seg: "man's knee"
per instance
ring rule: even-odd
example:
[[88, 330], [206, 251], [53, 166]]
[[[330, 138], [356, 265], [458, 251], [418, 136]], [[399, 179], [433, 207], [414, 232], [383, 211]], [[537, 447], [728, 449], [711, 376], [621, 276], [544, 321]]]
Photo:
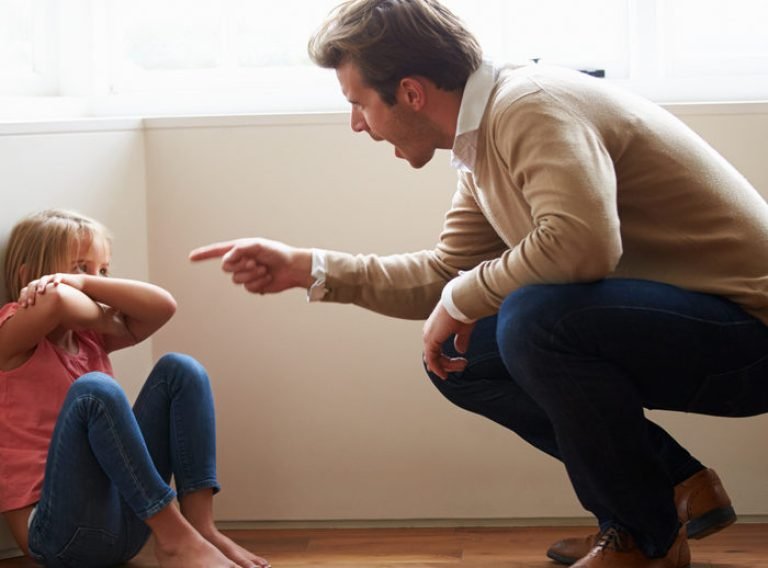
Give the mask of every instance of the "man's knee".
[[424, 367], [428, 377], [442, 395], [454, 404], [466, 410], [477, 412], [478, 404], [478, 398], [482, 398], [482, 389], [478, 382], [484, 379], [501, 379], [507, 376], [504, 368], [498, 357], [498, 347], [496, 339], [496, 316], [491, 316], [477, 321], [471, 335], [468, 349], [466, 353], [460, 353], [455, 349], [453, 337], [449, 338], [442, 346], [443, 353], [451, 357], [465, 357], [468, 362], [467, 368], [462, 372], [449, 374], [448, 379], [442, 379], [430, 372]]
[[523, 384], [538, 374], [541, 364], [547, 362], [553, 352], [570, 343], [573, 330], [563, 323], [571, 320], [572, 315], [580, 313], [587, 304], [589, 285], [571, 284], [567, 285], [551, 284], [542, 284], [523, 287], [509, 295], [501, 305], [498, 320], [497, 335], [500, 355], [508, 369]]
[[443, 379], [431, 372], [424, 366], [424, 370], [427, 376], [432, 383], [443, 396], [451, 402], [460, 406], [459, 402], [461, 398], [458, 393], [458, 389], [456, 387], [456, 382], [450, 378], [446, 379]]
[[559, 303], [559, 297], [563, 292], [563, 286], [553, 285], [531, 285], [519, 289], [508, 296], [500, 307], [496, 333], [500, 350], [503, 357], [506, 350], [510, 356], [529, 345], [533, 337], [540, 334], [551, 318]]

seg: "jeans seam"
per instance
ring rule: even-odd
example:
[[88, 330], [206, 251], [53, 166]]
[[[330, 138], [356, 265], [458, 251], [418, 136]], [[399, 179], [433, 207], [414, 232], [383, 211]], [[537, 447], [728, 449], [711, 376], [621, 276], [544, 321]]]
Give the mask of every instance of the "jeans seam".
[[553, 333], [569, 318], [578, 314], [590, 311], [617, 310], [622, 310], [645, 311], [655, 313], [670, 315], [697, 322], [724, 327], [730, 327], [755, 324], [755, 320], [751, 318], [747, 319], [730, 322], [725, 322], [695, 317], [675, 311], [650, 307], [643, 307], [627, 305], [612, 305], [610, 306], [591, 306], [577, 309], [569, 312], [556, 321], [553, 326]]
[[705, 377], [708, 379], [715, 379], [729, 375], [738, 372], [743, 372], [755, 367], [768, 360], [768, 355], [762, 357], [743, 367], [736, 369], [732, 369], [728, 371], [719, 373], [709, 374]]
[[113, 440], [120, 454], [121, 460], [127, 467], [129, 473], [135, 487], [141, 491], [142, 498], [149, 501], [149, 496], [146, 491], [146, 489], [137, 476], [135, 470], [135, 466], [125, 450], [125, 448], [121, 442], [120, 436], [116, 435], [116, 430], [114, 422], [108, 411], [106, 411], [105, 406], [98, 398], [91, 395], [83, 395], [76, 400], [79, 402], [87, 399], [93, 402], [98, 406], [100, 411], [107, 421], [109, 429], [110, 436]]

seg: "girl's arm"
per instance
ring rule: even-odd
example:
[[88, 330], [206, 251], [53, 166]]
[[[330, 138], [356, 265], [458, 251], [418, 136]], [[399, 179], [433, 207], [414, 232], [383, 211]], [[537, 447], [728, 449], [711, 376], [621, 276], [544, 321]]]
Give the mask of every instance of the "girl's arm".
[[28, 285], [22, 292], [19, 301], [21, 307], [13, 317], [0, 327], [0, 369], [13, 369], [26, 360], [40, 341], [59, 327], [71, 329], [92, 329], [103, 334], [107, 351], [112, 351], [138, 343], [159, 329], [174, 314], [176, 305], [172, 296], [160, 287], [137, 281], [73, 274], [59, 274], [45, 277]]
[[67, 285], [48, 286], [44, 293], [38, 295], [34, 304], [26, 308], [20, 307], [17, 312], [0, 327], [0, 369], [9, 370], [17, 367], [29, 358], [37, 344], [59, 327], [75, 329], [90, 328], [105, 332], [110, 326], [115, 327], [109, 322], [104, 310], [96, 303], [81, 292]]
[[30, 514], [33, 508], [32, 505], [24, 508], [5, 512], [3, 513], [11, 533], [20, 548], [25, 555], [29, 555], [28, 544], [28, 530], [27, 525]]
[[62, 274], [59, 281], [81, 292], [93, 301], [101, 305], [104, 310], [93, 327], [103, 333], [108, 352], [138, 343], [150, 336], [167, 322], [175, 313], [176, 303], [171, 294], [162, 288], [152, 284], [134, 280], [79, 274]]

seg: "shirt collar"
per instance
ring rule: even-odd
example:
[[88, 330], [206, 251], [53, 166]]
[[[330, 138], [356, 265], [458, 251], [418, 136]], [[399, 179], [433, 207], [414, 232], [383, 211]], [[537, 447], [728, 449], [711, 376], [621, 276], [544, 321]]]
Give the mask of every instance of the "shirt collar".
[[451, 165], [458, 170], [472, 172], [475, 166], [478, 132], [485, 110], [496, 81], [498, 70], [491, 62], [485, 61], [469, 77], [465, 86], [460, 107], [451, 159]]

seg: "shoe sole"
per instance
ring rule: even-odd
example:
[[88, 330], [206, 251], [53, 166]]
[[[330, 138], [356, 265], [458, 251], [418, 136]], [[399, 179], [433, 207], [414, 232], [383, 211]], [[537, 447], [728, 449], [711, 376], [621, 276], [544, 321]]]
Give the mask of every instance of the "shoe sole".
[[[689, 521], [686, 525], [686, 532], [689, 539], [699, 540], [709, 536], [733, 524], [738, 519], [733, 507], [728, 507], [716, 509]], [[551, 551], [547, 551], [547, 557], [556, 562], [565, 565], [572, 565], [580, 559], [560, 555]]]
[[686, 526], [686, 531], [688, 539], [694, 539], [698, 540], [711, 535], [733, 524], [738, 519], [733, 507], [729, 506], [724, 508], [716, 509], [689, 521]]
[[572, 565], [580, 559], [575, 559], [568, 557], [559, 555], [553, 552], [547, 551], [547, 557], [556, 562], [560, 564], [567, 565]]

